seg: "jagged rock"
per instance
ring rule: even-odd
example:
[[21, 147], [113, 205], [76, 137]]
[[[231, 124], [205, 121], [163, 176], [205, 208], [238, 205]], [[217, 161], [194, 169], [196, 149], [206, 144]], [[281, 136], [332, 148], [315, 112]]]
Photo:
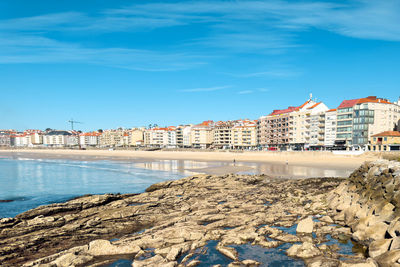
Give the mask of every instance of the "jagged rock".
[[307, 218], [302, 220], [298, 223], [297, 229], [296, 227], [296, 232], [303, 233], [312, 233], [313, 229], [314, 223], [311, 216]]
[[392, 241], [391, 239], [379, 239], [381, 240], [376, 240], [371, 243], [369, 247], [369, 256], [373, 258], [374, 258], [388, 251], [390, 245]]
[[243, 260], [242, 263], [246, 266], [251, 267], [255, 267], [261, 265], [261, 263], [254, 260], [252, 260], [246, 259], [248, 260]]
[[389, 251], [388, 251], [375, 258], [375, 260], [379, 265], [379, 267], [393, 267], [400, 266], [399, 259], [400, 261], [400, 250], [391, 250]]
[[123, 245], [115, 245], [111, 244], [111, 242], [107, 240], [96, 240], [89, 243], [89, 248], [88, 253], [91, 255], [95, 256], [108, 255], [129, 254], [135, 254], [139, 252], [141, 250], [139, 246]]
[[233, 248], [231, 247], [226, 247], [222, 245], [221, 246], [219, 242], [218, 245], [216, 247], [217, 250], [222, 254], [231, 259], [236, 260], [238, 259], [238, 255], [237, 251]]
[[330, 224], [333, 224], [334, 222], [330, 216], [324, 216], [320, 218], [320, 221], [323, 222]]
[[202, 262], [198, 260], [193, 260], [189, 262], [186, 266], [187, 267], [194, 267], [200, 264]]
[[295, 244], [289, 248], [286, 252], [288, 256], [294, 257], [305, 258], [310, 258], [321, 255], [322, 253], [315, 245], [309, 242], [305, 242], [301, 244]]
[[346, 262], [340, 262], [339, 267], [378, 267], [378, 264], [373, 259], [369, 258], [366, 261], [362, 262], [356, 262], [352, 261]]
[[399, 221], [395, 220], [397, 221], [392, 221], [389, 226], [387, 230], [387, 231], [390, 235], [392, 237], [400, 236], [400, 221]]

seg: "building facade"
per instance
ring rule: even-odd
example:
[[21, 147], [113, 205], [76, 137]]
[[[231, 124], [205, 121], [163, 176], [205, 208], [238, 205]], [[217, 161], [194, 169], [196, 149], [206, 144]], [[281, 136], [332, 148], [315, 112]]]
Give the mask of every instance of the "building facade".
[[325, 126], [324, 141], [324, 145], [325, 149], [331, 149], [334, 147], [336, 136], [336, 129], [337, 113], [337, 109], [331, 109], [325, 112]]
[[200, 148], [204, 149], [208, 148], [213, 144], [214, 140], [214, 136], [213, 121], [204, 121], [203, 123], [199, 124], [193, 126], [190, 133], [191, 133], [191, 137], [192, 147], [195, 148]]
[[387, 131], [380, 133], [371, 136], [371, 150], [374, 151], [400, 151], [400, 132], [398, 131]]

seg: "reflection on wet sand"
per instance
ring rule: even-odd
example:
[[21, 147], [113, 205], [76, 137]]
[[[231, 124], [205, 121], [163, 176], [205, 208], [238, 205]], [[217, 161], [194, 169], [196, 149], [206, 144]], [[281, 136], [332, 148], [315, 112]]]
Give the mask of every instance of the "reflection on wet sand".
[[187, 160], [156, 160], [154, 161], [133, 163], [135, 167], [153, 170], [173, 172], [177, 172], [189, 175], [195, 173], [220, 174], [233, 172], [243, 174], [263, 174], [280, 177], [289, 178], [325, 177], [346, 177], [354, 170], [347, 168], [340, 167], [334, 168], [330, 167], [326, 168], [319, 166], [304, 166], [288, 164], [266, 163], [231, 162], [210, 162]]

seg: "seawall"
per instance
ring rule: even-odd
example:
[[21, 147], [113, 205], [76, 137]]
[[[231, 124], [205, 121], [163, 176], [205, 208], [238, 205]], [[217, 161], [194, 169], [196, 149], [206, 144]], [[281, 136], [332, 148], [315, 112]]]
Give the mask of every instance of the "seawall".
[[352, 238], [367, 247], [368, 256], [374, 259], [379, 266], [400, 266], [400, 162], [384, 160], [379, 160], [374, 162], [365, 163], [350, 175], [349, 179], [343, 182], [334, 190], [329, 194], [327, 199], [330, 208], [337, 212], [333, 220], [351, 228]]

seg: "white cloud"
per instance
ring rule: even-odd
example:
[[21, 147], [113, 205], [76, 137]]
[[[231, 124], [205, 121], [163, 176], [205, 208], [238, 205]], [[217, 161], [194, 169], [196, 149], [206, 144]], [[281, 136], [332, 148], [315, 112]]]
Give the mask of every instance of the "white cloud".
[[251, 94], [255, 92], [252, 90], [242, 90], [244, 91], [240, 91], [237, 93], [242, 95], [245, 94]]
[[[86, 62], [90, 64], [101, 64], [132, 69], [154, 71], [186, 69], [209, 63], [211, 57], [234, 56], [238, 53], [251, 54], [281, 54], [304, 45], [298, 37], [301, 32], [316, 28], [355, 38], [394, 41], [400, 41], [400, 0], [372, 1], [363, 0], [347, 1], [342, 3], [322, 1], [303, 1], [297, 2], [278, 0], [268, 1], [198, 1], [163, 3], [142, 3], [120, 8], [105, 10], [96, 14], [87, 14], [80, 12], [70, 12], [47, 14], [29, 17], [0, 20], [0, 62], [4, 64], [8, 63], [61, 62]], [[182, 25], [194, 25], [203, 29], [189, 38], [182, 34], [179, 38], [179, 44], [171, 47], [161, 47], [157, 50], [135, 49], [134, 43], [125, 43], [118, 47], [89, 47], [81, 42], [81, 35], [121, 32], [149, 31], [156, 28], [174, 27]], [[302, 74], [277, 70], [245, 74], [245, 77], [290, 77]], [[64, 40], [57, 36], [60, 31], [64, 37], [66, 32], [68, 37]]]
[[8, 35], [0, 35], [0, 64], [15, 63], [56, 63], [60, 62], [73, 63], [82, 63], [102, 65], [113, 67], [144, 71], [173, 71], [191, 68], [201, 65], [206, 64], [200, 56], [184, 53], [175, 53], [161, 52], [139, 49], [115, 48], [91, 48], [83, 47], [77, 44], [62, 42], [43, 37], [31, 35], [22, 35], [18, 36]]
[[223, 86], [207, 87], [202, 88], [198, 88], [186, 89], [180, 90], [180, 92], [209, 92], [218, 91], [232, 87], [233, 86], [227, 85]]

